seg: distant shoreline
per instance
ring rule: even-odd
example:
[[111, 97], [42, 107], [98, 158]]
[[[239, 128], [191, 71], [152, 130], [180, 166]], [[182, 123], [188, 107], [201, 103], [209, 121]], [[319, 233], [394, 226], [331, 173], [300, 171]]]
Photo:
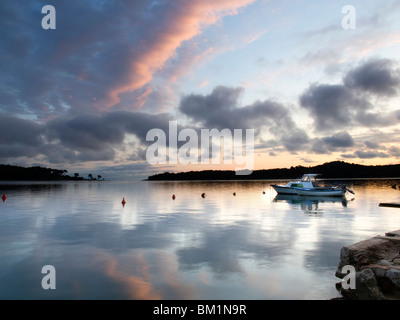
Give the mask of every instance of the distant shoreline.
[[[334, 161], [311, 167], [298, 166], [289, 168], [283, 168], [256, 170], [249, 175], [236, 175], [235, 171], [223, 170], [210, 170], [183, 172], [176, 173], [166, 172], [150, 176], [142, 181], [212, 181], [277, 180], [291, 180], [300, 178], [304, 173], [315, 173], [320, 174], [319, 179], [322, 180], [381, 179], [400, 179], [400, 164], [388, 165], [370, 166], [348, 163], [341, 161]], [[41, 167], [25, 167], [0, 164], [0, 180], [5, 182], [10, 181], [105, 181], [105, 179], [99, 175], [94, 178], [90, 173], [86, 179], [75, 172], [73, 176], [68, 175], [66, 170]]]
[[37, 166], [33, 167], [23, 167], [19, 166], [9, 165], [0, 164], [0, 181], [104, 181], [104, 179], [98, 174], [97, 179], [90, 174], [85, 178], [79, 175], [79, 173], [74, 173], [74, 176], [67, 175], [68, 171], [61, 169], [55, 169]]
[[330, 180], [338, 179], [342, 180], [349, 179], [400, 179], [400, 164], [390, 165], [368, 166], [338, 161], [334, 161], [311, 167], [298, 166], [289, 168], [282, 168], [261, 170], [257, 170], [248, 175], [236, 175], [235, 171], [221, 170], [210, 170], [183, 172], [176, 173], [166, 172], [150, 176], [143, 181], [232, 181], [255, 180], [287, 180], [300, 178], [303, 174], [310, 173], [315, 173], [320, 174], [319, 179]]

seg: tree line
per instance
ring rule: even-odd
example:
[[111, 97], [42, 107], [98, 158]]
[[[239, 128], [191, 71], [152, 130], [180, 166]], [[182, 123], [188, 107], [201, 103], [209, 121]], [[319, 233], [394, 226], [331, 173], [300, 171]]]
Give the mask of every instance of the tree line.
[[341, 161], [334, 161], [311, 167], [299, 166], [293, 166], [289, 168], [281, 168], [261, 170], [255, 170], [249, 175], [236, 175], [235, 171], [223, 170], [213, 170], [195, 171], [174, 173], [166, 172], [154, 175], [148, 177], [147, 181], [190, 180], [260, 180], [283, 179], [296, 179], [307, 173], [313, 173], [320, 174], [320, 178], [330, 179], [341, 178], [400, 178], [400, 164], [390, 165], [381, 165], [371, 166], [348, 163]]
[[41, 180], [74, 180], [81, 181], [88, 180], [92, 181], [97, 180], [103, 181], [105, 179], [100, 175], [94, 176], [90, 173], [86, 178], [82, 176], [78, 173], [74, 173], [73, 176], [68, 175], [68, 171], [64, 169], [56, 169], [43, 167], [39, 166], [29, 167], [25, 167], [9, 165], [0, 164], [0, 180], [26, 180], [30, 181]]

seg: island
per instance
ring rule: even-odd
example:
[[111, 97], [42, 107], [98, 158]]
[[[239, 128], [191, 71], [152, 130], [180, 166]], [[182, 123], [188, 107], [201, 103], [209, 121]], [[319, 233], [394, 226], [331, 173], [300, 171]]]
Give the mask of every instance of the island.
[[189, 180], [273, 180], [282, 179], [282, 180], [298, 178], [307, 173], [313, 173], [320, 174], [321, 179], [341, 179], [374, 178], [396, 178], [400, 177], [400, 164], [388, 165], [364, 165], [349, 163], [342, 161], [335, 161], [308, 167], [304, 166], [299, 166], [287, 168], [282, 168], [259, 170], [255, 170], [249, 175], [236, 175], [235, 171], [223, 170], [213, 170], [195, 171], [174, 173], [170, 172], [166, 172], [149, 176], [145, 181], [166, 181]]
[[75, 173], [73, 176], [67, 175], [68, 171], [64, 169], [55, 169], [37, 166], [31, 167], [26, 167], [11, 165], [0, 164], [0, 180], [11, 181], [56, 181], [67, 180], [84, 181], [105, 180], [98, 174], [97, 179], [90, 173], [87, 178], [82, 177], [79, 173]]

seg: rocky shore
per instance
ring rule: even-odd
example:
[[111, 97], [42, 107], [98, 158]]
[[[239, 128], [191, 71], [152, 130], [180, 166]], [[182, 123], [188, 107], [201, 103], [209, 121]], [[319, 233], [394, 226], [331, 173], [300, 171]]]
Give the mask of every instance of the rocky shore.
[[344, 299], [355, 300], [400, 300], [400, 230], [387, 233], [383, 236], [378, 236], [342, 248], [340, 254], [340, 260], [335, 276], [343, 280], [336, 284], [336, 288], [340, 292]]

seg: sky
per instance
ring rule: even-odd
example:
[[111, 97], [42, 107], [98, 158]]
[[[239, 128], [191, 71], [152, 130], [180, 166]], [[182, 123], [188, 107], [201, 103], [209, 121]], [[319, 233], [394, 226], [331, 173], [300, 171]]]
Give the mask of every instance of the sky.
[[[154, 173], [212, 169], [232, 169], [230, 163], [179, 163], [150, 164], [146, 151], [157, 141], [146, 139], [149, 130], [160, 129], [166, 133], [169, 146], [169, 124], [175, 120], [179, 130], [192, 129], [200, 135], [200, 129], [239, 130], [253, 129], [254, 135], [254, 169], [285, 168], [300, 165], [311, 166], [337, 160], [368, 165], [398, 164], [400, 155], [400, 1], [352, 0], [345, 1], [203, 0], [148, 1], [108, 0], [71, 0], [43, 1], [1, 0], [0, 5], [0, 163], [25, 166], [43, 166], [87, 174], [100, 175], [107, 179], [142, 179]], [[45, 5], [53, 6], [56, 15], [42, 10]], [[178, 151], [183, 144], [181, 140], [173, 151]], [[55, 28], [45, 27], [53, 23]]]

